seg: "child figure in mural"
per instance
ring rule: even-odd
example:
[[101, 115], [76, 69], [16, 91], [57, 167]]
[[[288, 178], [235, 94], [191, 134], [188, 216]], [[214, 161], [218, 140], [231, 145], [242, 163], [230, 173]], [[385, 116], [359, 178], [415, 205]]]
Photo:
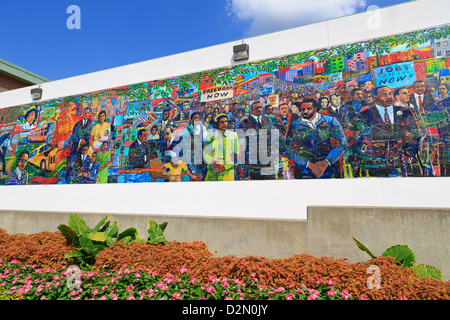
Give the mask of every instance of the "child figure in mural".
[[171, 155], [171, 160], [170, 162], [163, 165], [162, 172], [163, 177], [170, 182], [181, 182], [181, 177], [184, 171], [191, 179], [191, 180], [196, 181], [197, 177], [191, 173], [191, 172], [185, 163], [181, 160], [175, 156]]
[[82, 172], [82, 178], [81, 182], [84, 183], [88, 183], [92, 184], [97, 182], [97, 178], [99, 171], [99, 164], [97, 161], [97, 154], [93, 153], [90, 158], [90, 162], [85, 162], [83, 163]]
[[24, 185], [28, 184], [28, 171], [26, 170], [26, 166], [28, 162], [29, 155], [29, 151], [23, 150], [19, 155], [17, 159], [17, 167], [10, 174], [7, 179], [7, 180], [6, 184], [11, 185]]
[[110, 132], [107, 128], [104, 133], [100, 138], [100, 139], [95, 142], [94, 145], [94, 149], [101, 149], [103, 144], [104, 143], [106, 142], [107, 144], [110, 139]]

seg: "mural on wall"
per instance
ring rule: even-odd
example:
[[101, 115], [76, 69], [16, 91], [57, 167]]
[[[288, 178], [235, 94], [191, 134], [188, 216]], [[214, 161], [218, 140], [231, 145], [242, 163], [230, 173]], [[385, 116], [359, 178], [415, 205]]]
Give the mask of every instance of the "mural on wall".
[[450, 100], [448, 92], [450, 83], [450, 25], [435, 28], [249, 63], [192, 74], [114, 88], [107, 90], [24, 105], [0, 109], [0, 185], [204, 181], [384, 177], [450, 176]]

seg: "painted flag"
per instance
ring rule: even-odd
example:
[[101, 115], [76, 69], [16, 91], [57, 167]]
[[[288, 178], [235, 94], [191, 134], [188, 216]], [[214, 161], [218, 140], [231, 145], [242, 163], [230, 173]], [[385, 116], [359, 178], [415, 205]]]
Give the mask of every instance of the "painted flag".
[[353, 79], [349, 81], [346, 83], [346, 87], [347, 89], [352, 86], [357, 86], [358, 82], [357, 83], [357, 78], [353, 78]]

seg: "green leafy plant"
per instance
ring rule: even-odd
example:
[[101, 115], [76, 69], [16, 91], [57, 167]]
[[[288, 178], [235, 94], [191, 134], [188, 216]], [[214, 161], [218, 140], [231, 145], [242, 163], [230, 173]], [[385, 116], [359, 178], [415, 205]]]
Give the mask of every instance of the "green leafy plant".
[[83, 267], [88, 267], [88, 268], [94, 264], [97, 254], [106, 247], [111, 247], [116, 241], [127, 242], [143, 242], [142, 238], [140, 238], [136, 229], [134, 228], [130, 228], [120, 233], [117, 222], [109, 222], [109, 215], [100, 220], [93, 229], [87, 226], [86, 222], [81, 217], [76, 214], [72, 213], [69, 217], [68, 225], [62, 224], [58, 226], [58, 230], [62, 233], [67, 240], [78, 248], [64, 255], [66, 259], [73, 258]]
[[147, 243], [150, 244], [161, 244], [159, 243], [165, 244], [169, 243], [165, 238], [163, 233], [168, 223], [166, 222], [163, 223], [158, 225], [155, 221], [149, 220], [147, 226], [148, 236]]
[[[416, 261], [415, 256], [412, 250], [406, 245], [395, 245], [385, 250], [382, 255], [384, 257], [393, 257], [398, 265], [405, 268], [411, 268], [419, 277], [424, 278], [432, 278], [443, 281], [443, 273], [438, 269], [432, 266], [427, 265], [423, 264], [414, 265]], [[352, 238], [358, 247], [361, 251], [365, 252], [374, 259], [378, 258], [369, 250], [369, 249], [358, 240], [353, 237]]]

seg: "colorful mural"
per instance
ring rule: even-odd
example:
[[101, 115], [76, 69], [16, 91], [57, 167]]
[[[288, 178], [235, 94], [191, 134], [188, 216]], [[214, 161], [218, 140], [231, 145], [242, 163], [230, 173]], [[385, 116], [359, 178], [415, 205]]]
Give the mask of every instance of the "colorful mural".
[[115, 88], [103, 91], [0, 109], [0, 185], [22, 184], [124, 183], [155, 182], [340, 178], [450, 176], [450, 100], [448, 92], [450, 83], [450, 25], [250, 63]]

